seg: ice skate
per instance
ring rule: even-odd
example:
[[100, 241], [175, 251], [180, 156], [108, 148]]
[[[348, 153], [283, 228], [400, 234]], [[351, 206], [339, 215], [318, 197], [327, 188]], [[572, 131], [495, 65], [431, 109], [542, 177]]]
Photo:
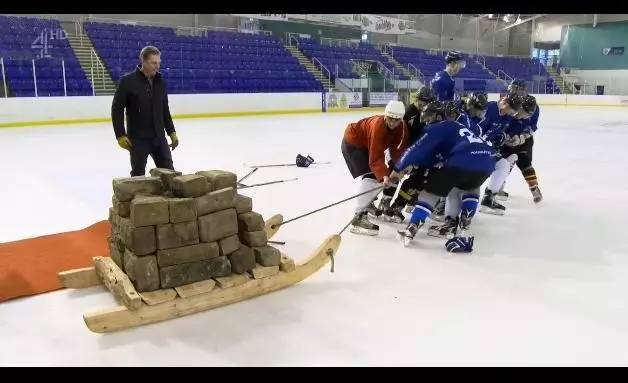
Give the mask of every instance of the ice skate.
[[434, 225], [429, 227], [428, 231], [428, 235], [441, 238], [445, 238], [449, 239], [454, 237], [456, 234], [458, 226], [458, 218], [446, 217], [444, 223], [440, 225]]
[[484, 213], [498, 215], [504, 215], [506, 208], [502, 205], [495, 201], [495, 195], [490, 190], [486, 189], [485, 193], [480, 205], [480, 211]]
[[386, 222], [398, 223], [402, 223], [405, 219], [405, 217], [401, 212], [402, 208], [401, 206], [399, 207], [395, 207], [389, 208], [386, 210], [382, 211], [381, 219]]
[[418, 224], [409, 224], [406, 229], [398, 231], [397, 238], [406, 248], [411, 243], [419, 229], [423, 224], [422, 222], [417, 225]]
[[379, 230], [379, 226], [372, 223], [368, 220], [366, 211], [361, 212], [356, 214], [351, 224], [351, 228], [350, 230], [352, 233], [364, 235], [369, 235], [373, 236], [378, 234]]
[[543, 197], [538, 186], [531, 188], [530, 190], [533, 196], [533, 201], [536, 203], [538, 203], [542, 201]]

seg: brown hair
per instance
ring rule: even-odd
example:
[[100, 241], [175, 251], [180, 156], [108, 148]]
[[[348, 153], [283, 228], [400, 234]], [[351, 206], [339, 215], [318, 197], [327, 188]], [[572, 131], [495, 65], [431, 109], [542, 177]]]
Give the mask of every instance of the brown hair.
[[147, 60], [150, 55], [161, 55], [161, 53], [157, 47], [148, 45], [150, 46], [146, 46], [141, 50], [140, 54], [140, 58], [144, 61]]

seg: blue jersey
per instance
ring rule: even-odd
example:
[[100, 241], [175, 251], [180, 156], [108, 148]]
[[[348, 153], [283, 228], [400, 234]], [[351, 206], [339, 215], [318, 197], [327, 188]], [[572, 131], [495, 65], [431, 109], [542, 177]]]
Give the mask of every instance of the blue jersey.
[[454, 94], [455, 82], [447, 72], [443, 70], [436, 73], [434, 77], [431, 82], [431, 87], [438, 101], [454, 101]]
[[482, 138], [492, 143], [496, 147], [500, 146], [504, 139], [505, 131], [508, 128], [512, 121], [512, 116], [499, 114], [498, 102], [492, 101], [487, 103], [487, 110], [484, 119], [480, 122], [480, 126], [482, 134]]
[[496, 153], [492, 145], [474, 134], [466, 126], [454, 121], [442, 121], [428, 126], [423, 136], [416, 143], [409, 147], [395, 166], [395, 170], [400, 171], [411, 166], [432, 167], [437, 160], [438, 154], [442, 155], [443, 166], [456, 168], [464, 170], [482, 172], [488, 174], [492, 173], [495, 167]]
[[483, 132], [481, 126], [482, 122], [484, 119], [484, 117], [475, 117], [469, 116], [470, 124], [470, 130], [476, 135], [480, 137], [484, 136], [483, 135]]
[[524, 119], [514, 119], [508, 127], [505, 132], [507, 135], [511, 136], [523, 134], [533, 134], [537, 129], [537, 125], [540, 111], [537, 105], [536, 111], [528, 118]]

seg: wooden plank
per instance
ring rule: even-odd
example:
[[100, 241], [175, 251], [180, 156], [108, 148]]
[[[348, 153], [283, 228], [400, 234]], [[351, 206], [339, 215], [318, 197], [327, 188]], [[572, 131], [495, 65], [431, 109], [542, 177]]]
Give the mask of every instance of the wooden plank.
[[259, 279], [252, 279], [241, 285], [226, 289], [214, 289], [209, 293], [201, 294], [187, 298], [179, 298], [154, 306], [144, 306], [134, 311], [121, 306], [84, 314], [83, 318], [87, 326], [91, 331], [101, 333], [115, 331], [175, 318], [227, 305], [278, 290], [302, 281], [323, 267], [330, 259], [330, 255], [335, 255], [342, 238], [338, 235], [332, 235], [323, 242], [303, 264], [297, 265], [293, 272], [280, 272], [271, 277]]
[[265, 230], [267, 235], [267, 239], [271, 239], [278, 230], [279, 230], [280, 226], [276, 226], [279, 225], [283, 222], [283, 217], [280, 213], [271, 217], [267, 220], [265, 220]]
[[290, 272], [294, 270], [295, 270], [296, 266], [294, 260], [286, 255], [285, 254], [281, 254], [280, 265], [280, 267], [279, 265], [281, 271]]
[[102, 284], [98, 276], [94, 267], [85, 267], [87, 268], [74, 269], [65, 271], [58, 273], [58, 276], [62, 286], [66, 288], [74, 288], [78, 289], [101, 285]]
[[279, 266], [268, 266], [266, 267], [259, 264], [257, 264], [255, 268], [253, 270], [249, 272], [253, 277], [255, 279], [257, 279], [266, 278], [276, 274], [279, 272]]
[[249, 278], [247, 274], [234, 274], [224, 277], [218, 277], [214, 278], [220, 288], [229, 288], [243, 284], [249, 281]]
[[150, 306], [166, 302], [175, 299], [177, 296], [177, 292], [173, 289], [161, 289], [156, 291], [148, 292], [144, 292], [138, 293], [141, 297], [141, 298], [146, 304]]
[[94, 262], [96, 271], [100, 279], [107, 288], [114, 296], [128, 308], [135, 311], [143, 305], [141, 298], [135, 289], [127, 275], [119, 268], [111, 258], [107, 257], [95, 257]]
[[210, 280], [205, 280], [186, 285], [180, 286], [174, 288], [178, 294], [181, 298], [185, 298], [193, 296], [210, 292], [215, 286], [217, 282], [212, 279], [208, 279]]

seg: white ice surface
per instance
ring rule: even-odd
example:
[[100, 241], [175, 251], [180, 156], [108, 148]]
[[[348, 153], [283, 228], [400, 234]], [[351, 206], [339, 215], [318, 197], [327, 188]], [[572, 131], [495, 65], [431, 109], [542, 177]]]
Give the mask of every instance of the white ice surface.
[[[505, 216], [478, 215], [474, 221], [475, 251], [472, 255], [451, 255], [445, 251], [442, 240], [421, 234], [412, 248], [404, 248], [394, 239], [395, 225], [382, 223], [379, 237], [362, 237], [346, 232], [337, 256], [335, 274], [326, 268], [294, 287], [243, 302], [170, 321], [105, 335], [91, 333], [82, 322], [82, 313], [115, 305], [113, 298], [101, 288], [59, 291], [0, 303], [0, 365], [523, 365], [625, 365], [628, 361], [628, 239], [625, 233], [628, 189], [626, 146], [628, 139], [628, 108], [543, 107], [534, 151], [534, 163], [545, 200], [536, 207], [521, 175], [515, 168], [506, 187], [511, 195]], [[339, 149], [346, 123], [367, 116], [367, 112], [280, 116], [175, 120], [182, 144], [174, 152], [174, 165], [183, 172], [223, 168], [245, 175], [249, 165], [292, 162], [298, 152], [332, 164], [303, 169], [294, 167], [261, 169], [246, 181], [251, 183], [298, 177], [297, 181], [242, 191], [253, 198], [254, 209], [266, 217], [279, 212], [287, 219], [357, 193], [357, 182], [350, 177]], [[0, 242], [79, 229], [106, 218], [111, 199], [111, 179], [129, 174], [128, 154], [117, 148], [110, 125], [95, 124], [0, 130], [2, 168]], [[352, 218], [353, 201], [283, 226], [274, 239], [288, 241], [282, 249], [298, 261], [308, 255], [325, 237], [337, 231]]]

